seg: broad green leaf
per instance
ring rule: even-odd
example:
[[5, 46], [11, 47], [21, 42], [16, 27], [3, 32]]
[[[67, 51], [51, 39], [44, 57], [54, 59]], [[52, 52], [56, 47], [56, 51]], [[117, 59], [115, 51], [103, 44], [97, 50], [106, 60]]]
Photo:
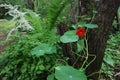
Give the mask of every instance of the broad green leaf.
[[99, 13], [95, 10], [93, 10], [93, 12], [94, 14]]
[[46, 54], [50, 54], [58, 52], [56, 50], [56, 46], [52, 46], [51, 48], [50, 46], [46, 52]]
[[81, 71], [73, 68], [74, 67], [66, 66], [59, 66], [55, 68], [55, 78], [58, 80], [87, 80], [86, 76], [84, 72], [85, 71]]
[[79, 27], [82, 27], [87, 23], [83, 21], [82, 21], [77, 24], [81, 26]]
[[56, 47], [55, 46], [51, 46], [47, 44], [43, 43], [42, 43], [36, 47], [32, 49], [31, 54], [34, 55], [39, 56], [37, 57], [45, 55], [46, 54], [51, 54], [56, 53]]
[[108, 64], [114, 67], [114, 63], [115, 63], [111, 56], [107, 54], [106, 54], [104, 58], [104, 61]]
[[98, 25], [96, 24], [85, 24], [84, 26], [88, 28], [98, 28]]
[[79, 52], [83, 50], [84, 48], [84, 40], [82, 39], [78, 41], [77, 44], [77, 52]]
[[54, 74], [50, 74], [49, 76], [48, 74], [47, 80], [54, 80]]
[[48, 49], [50, 47], [46, 44], [40, 44], [40, 45], [34, 48], [33, 48], [31, 53], [33, 54], [31, 55], [42, 56], [46, 53], [46, 49]]
[[75, 29], [79, 28], [75, 25], [73, 25], [71, 26]]
[[76, 30], [70, 30], [72, 31], [68, 31], [63, 34], [67, 35], [75, 35], [76, 34]]
[[65, 32], [65, 34], [64, 35], [60, 37], [60, 41], [64, 43], [74, 42], [78, 41], [79, 38], [76, 34], [76, 30], [74, 30], [70, 31]]

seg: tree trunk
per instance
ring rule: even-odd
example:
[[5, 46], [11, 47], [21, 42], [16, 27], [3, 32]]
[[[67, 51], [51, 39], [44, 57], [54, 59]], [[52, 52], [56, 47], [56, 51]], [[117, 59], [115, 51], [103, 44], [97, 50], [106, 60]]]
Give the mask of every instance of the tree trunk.
[[[106, 45], [110, 31], [111, 27], [112, 27], [112, 23], [117, 12], [118, 8], [120, 4], [120, 0], [100, 0], [100, 7], [99, 5], [98, 13], [94, 20], [94, 24], [95, 23], [99, 25], [99, 28], [97, 29], [90, 29], [88, 33], [88, 40], [89, 50], [89, 54], [96, 55], [96, 58], [92, 64], [88, 67], [86, 71], [87, 75], [94, 74], [92, 73], [97, 73], [97, 74], [91, 75], [90, 77], [94, 80], [98, 80], [98, 78], [99, 74], [97, 72], [99, 72], [99, 70], [100, 70], [103, 59], [106, 46]], [[92, 57], [89, 57], [89, 61], [93, 60], [92, 59]]]
[[[62, 46], [62, 51], [64, 56], [69, 58], [68, 63], [69, 65], [73, 65], [76, 59], [76, 57], [74, 53], [72, 52], [73, 48], [71, 46], [75, 45], [73, 44], [75, 43], [60, 43], [61, 48]], [[69, 30], [68, 25], [67, 27], [66, 23], [62, 22], [57, 25], [57, 29], [58, 35], [62, 36], [65, 32]]]

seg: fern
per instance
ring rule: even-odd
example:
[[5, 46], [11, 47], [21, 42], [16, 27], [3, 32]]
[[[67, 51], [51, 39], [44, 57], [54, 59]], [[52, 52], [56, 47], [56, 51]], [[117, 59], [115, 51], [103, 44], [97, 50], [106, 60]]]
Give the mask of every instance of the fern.
[[57, 19], [60, 15], [63, 10], [64, 10], [66, 6], [69, 2], [69, 0], [57, 0], [53, 1], [53, 2], [49, 8], [48, 11], [47, 18], [48, 16], [48, 21], [49, 21], [48, 25], [50, 28], [51, 30], [52, 28], [55, 24], [57, 20]]

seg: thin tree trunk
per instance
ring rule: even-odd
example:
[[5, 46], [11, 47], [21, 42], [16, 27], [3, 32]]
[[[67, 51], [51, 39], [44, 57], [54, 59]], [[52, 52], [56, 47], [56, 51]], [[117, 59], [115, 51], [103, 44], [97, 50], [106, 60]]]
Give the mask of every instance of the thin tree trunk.
[[[107, 42], [111, 27], [112, 27], [112, 23], [117, 12], [118, 8], [120, 4], [120, 0], [101, 0], [100, 3], [99, 10], [98, 8], [98, 13], [94, 20], [94, 24], [95, 23], [99, 25], [99, 28], [97, 29], [93, 29], [89, 30], [88, 35], [88, 40], [89, 50], [89, 54], [96, 55], [96, 58], [92, 64], [88, 67], [86, 71], [87, 75], [89, 75], [96, 72], [100, 72], [98, 71], [100, 70], [103, 59], [106, 46], [106, 42]], [[95, 74], [90, 76], [91, 77], [95, 80], [99, 80], [98, 79], [99, 74]], [[93, 60], [92, 59], [92, 57], [89, 57], [89, 61]]]

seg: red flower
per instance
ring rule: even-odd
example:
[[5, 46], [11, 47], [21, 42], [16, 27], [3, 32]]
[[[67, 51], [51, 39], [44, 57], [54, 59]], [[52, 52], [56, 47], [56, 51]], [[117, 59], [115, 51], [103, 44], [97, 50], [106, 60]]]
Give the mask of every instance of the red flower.
[[78, 28], [76, 32], [76, 35], [80, 37], [83, 37], [85, 34], [85, 29], [83, 28]]

